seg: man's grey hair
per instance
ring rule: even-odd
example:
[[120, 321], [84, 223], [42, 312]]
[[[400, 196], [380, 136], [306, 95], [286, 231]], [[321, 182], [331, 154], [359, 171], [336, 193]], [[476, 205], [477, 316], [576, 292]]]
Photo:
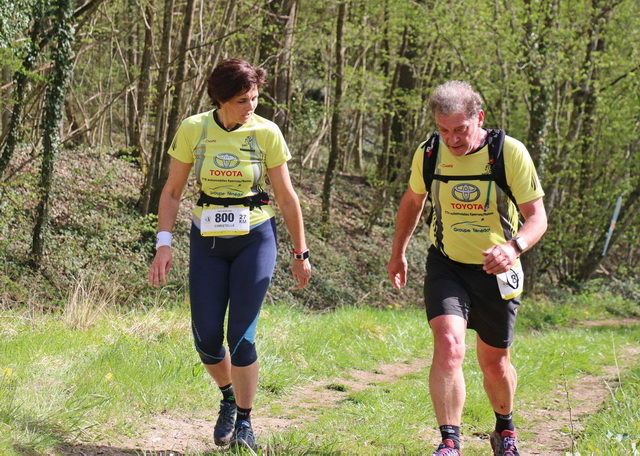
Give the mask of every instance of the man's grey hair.
[[478, 93], [474, 91], [469, 83], [462, 81], [452, 80], [437, 86], [431, 95], [429, 101], [429, 107], [434, 115], [438, 114], [447, 116], [447, 115], [463, 113], [469, 118], [477, 116], [482, 109], [482, 99]]

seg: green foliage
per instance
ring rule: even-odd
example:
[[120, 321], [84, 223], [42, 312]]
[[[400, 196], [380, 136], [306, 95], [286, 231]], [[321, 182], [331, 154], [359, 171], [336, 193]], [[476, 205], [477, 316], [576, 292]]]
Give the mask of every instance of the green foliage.
[[[638, 186], [640, 156], [637, 152], [638, 123], [634, 121], [638, 104], [639, 48], [628, 44], [640, 40], [638, 2], [626, 0], [596, 10], [584, 1], [559, 3], [553, 11], [547, 2], [414, 3], [407, 0], [367, 1], [351, 1], [345, 29], [346, 57], [346, 84], [343, 101], [342, 147], [350, 156], [341, 161], [342, 170], [357, 176], [338, 176], [335, 195], [338, 214], [349, 214], [346, 221], [338, 220], [325, 230], [316, 219], [318, 193], [326, 159], [328, 131], [322, 129], [322, 119], [331, 114], [333, 49], [336, 2], [301, 2], [297, 21], [291, 84], [292, 100], [288, 141], [296, 159], [291, 166], [295, 184], [305, 198], [303, 202], [316, 272], [310, 294], [290, 291], [285, 228], [279, 219], [282, 245], [272, 299], [296, 300], [314, 308], [369, 303], [380, 306], [421, 302], [422, 265], [428, 240], [422, 231], [411, 245], [411, 289], [392, 295], [385, 271], [395, 212], [396, 193], [388, 202], [376, 201], [379, 189], [404, 188], [407, 164], [416, 145], [434, 126], [424, 105], [432, 86], [449, 78], [469, 79], [485, 98], [487, 125], [504, 127], [513, 136], [526, 142], [536, 113], [532, 105], [541, 86], [549, 90], [546, 150], [538, 165], [544, 180], [550, 220], [549, 230], [541, 242], [539, 268], [544, 284], [581, 285], [587, 255], [602, 248], [599, 236], [607, 229], [615, 200], [621, 192], [626, 200]], [[39, 284], [36, 301], [56, 306], [81, 271], [102, 260], [99, 269], [119, 282], [134, 279], [134, 291], [123, 300], [131, 303], [144, 294], [143, 280], [155, 220], [136, 217], [134, 208], [140, 196], [142, 180], [132, 166], [122, 189], [96, 178], [96, 184], [108, 187], [110, 196], [67, 177], [69, 160], [57, 168], [58, 179], [75, 186], [89, 206], [63, 195], [70, 191], [60, 186], [56, 191], [64, 196], [52, 202], [53, 225], [43, 277], [24, 269], [24, 254], [33, 222], [34, 181], [21, 174], [25, 156], [19, 155], [4, 176], [2, 193], [18, 201], [1, 201], [2, 210], [17, 217], [0, 220], [0, 244], [8, 250], [0, 259], [7, 302], [30, 302], [23, 291], [25, 281]], [[140, 70], [139, 61], [144, 31], [139, 17], [146, 3], [132, 7], [128, 2], [102, 2], [99, 15], [82, 18], [75, 42], [74, 72], [66, 107], [80, 123], [90, 127], [85, 140], [100, 147], [127, 148], [125, 136]], [[224, 38], [216, 41], [227, 2], [218, 2], [203, 14], [193, 40], [204, 44], [191, 50], [192, 68], [186, 85], [185, 115], [205, 108], [204, 79], [210, 70], [212, 53], [250, 58], [259, 49], [261, 28], [252, 26], [261, 20], [262, 9], [240, 2]], [[638, 279], [638, 203], [634, 204], [615, 230], [625, 231], [611, 246], [610, 255], [600, 262], [622, 283]], [[2, 32], [18, 46], [11, 59], [23, 58], [29, 44], [43, 43], [26, 38], [34, 29], [36, 12], [56, 5], [33, 0], [20, 5], [8, 1], [0, 14], [1, 20], [16, 17]], [[389, 175], [401, 180], [402, 185], [375, 177], [384, 145], [386, 115], [407, 113], [397, 120], [404, 128], [400, 145], [391, 137], [390, 154], [400, 154]], [[35, 132], [42, 88], [27, 97], [23, 126]], [[410, 67], [416, 85], [410, 90], [393, 88], [402, 64]], [[170, 295], [186, 286], [184, 263], [173, 270], [171, 286], [163, 290]], [[363, 171], [355, 166], [357, 120], [363, 118]], [[185, 258], [187, 224], [178, 226], [176, 255]], [[158, 112], [151, 113], [144, 132], [150, 149]], [[156, 39], [162, 33], [161, 11], [150, 25]], [[39, 51], [34, 57], [42, 68], [55, 55]], [[414, 46], [415, 57], [406, 57], [405, 46]], [[149, 158], [143, 154], [137, 164], [145, 169]], [[52, 13], [41, 24], [50, 32]], [[590, 51], [594, 36], [603, 47]], [[152, 86], [159, 74], [155, 65], [151, 72]], [[61, 131], [71, 131], [68, 117]], [[86, 152], [79, 150], [78, 161], [84, 161]], [[38, 172], [32, 166], [23, 171]], [[26, 184], [27, 194], [18, 188]]]
[[39, 0], [23, 0], [18, 2], [9, 0], [0, 0], [0, 64], [4, 64], [4, 51], [11, 50], [14, 46], [18, 45], [19, 39], [29, 23], [29, 11], [32, 4]]
[[[70, 289], [82, 278], [92, 277], [103, 290], [118, 289], [117, 304], [125, 306], [139, 305], [149, 300], [171, 295], [173, 290], [182, 288], [186, 275], [180, 263], [185, 264], [185, 250], [176, 251], [177, 266], [172, 272], [177, 284], [168, 287], [156, 296], [150, 294], [146, 284], [146, 276], [152, 252], [156, 221], [154, 216], [142, 217], [136, 211], [139, 170], [100, 150], [78, 149], [63, 149], [58, 160], [59, 173], [52, 190], [50, 232], [48, 236], [46, 259], [41, 270], [34, 271], [27, 267], [31, 233], [22, 227], [33, 225], [37, 177], [37, 173], [29, 171], [34, 164], [22, 150], [15, 159], [27, 172], [18, 173], [11, 183], [1, 188], [0, 206], [4, 215], [0, 219], [0, 282], [3, 286], [0, 295], [0, 305], [14, 307], [54, 308], [64, 306]], [[180, 236], [186, 236], [184, 226], [183, 233], [176, 232], [177, 242], [187, 243]]]
[[640, 317], [640, 308], [637, 303], [638, 287], [636, 283], [612, 285], [610, 281], [594, 280], [578, 291], [567, 287], [559, 287], [545, 295], [536, 296], [535, 299], [525, 298], [518, 311], [518, 325], [523, 328], [541, 330], [557, 327], [570, 327], [581, 321], [601, 321], [613, 318], [635, 318]]

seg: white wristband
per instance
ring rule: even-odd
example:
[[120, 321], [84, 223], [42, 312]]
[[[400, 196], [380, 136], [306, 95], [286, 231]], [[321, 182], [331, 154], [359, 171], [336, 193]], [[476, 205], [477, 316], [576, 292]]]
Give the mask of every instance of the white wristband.
[[157, 233], [157, 238], [156, 249], [163, 246], [167, 246], [171, 247], [172, 241], [172, 233], [168, 231], [161, 231]]

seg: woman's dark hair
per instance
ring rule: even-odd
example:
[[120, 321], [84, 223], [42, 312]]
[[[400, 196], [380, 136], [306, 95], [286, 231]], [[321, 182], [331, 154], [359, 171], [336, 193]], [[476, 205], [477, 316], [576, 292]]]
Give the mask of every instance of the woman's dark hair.
[[266, 83], [266, 71], [262, 68], [255, 68], [248, 62], [242, 59], [227, 59], [218, 63], [210, 75], [207, 80], [207, 92], [213, 105], [218, 106], [222, 103], [226, 102], [238, 95], [245, 93], [254, 87], [261, 88]]

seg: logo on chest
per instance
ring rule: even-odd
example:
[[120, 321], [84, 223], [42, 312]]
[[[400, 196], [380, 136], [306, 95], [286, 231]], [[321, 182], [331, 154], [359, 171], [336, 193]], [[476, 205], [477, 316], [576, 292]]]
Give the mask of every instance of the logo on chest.
[[480, 192], [479, 188], [474, 185], [466, 183], [456, 184], [452, 189], [451, 194], [456, 200], [464, 202], [472, 202], [476, 200], [480, 197]]
[[214, 156], [213, 160], [215, 165], [220, 168], [225, 169], [232, 169], [236, 167], [240, 164], [240, 159], [236, 155], [229, 153], [222, 153]]

